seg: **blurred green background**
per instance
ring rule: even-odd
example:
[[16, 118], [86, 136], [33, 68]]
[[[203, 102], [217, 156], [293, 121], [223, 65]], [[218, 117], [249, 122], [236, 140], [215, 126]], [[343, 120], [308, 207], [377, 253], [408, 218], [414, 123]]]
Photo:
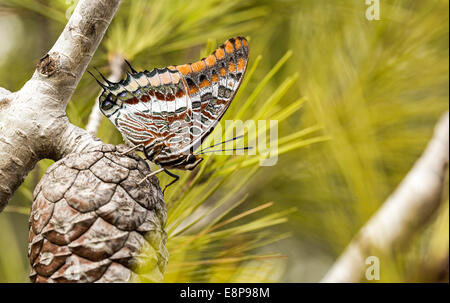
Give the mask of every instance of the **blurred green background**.
[[[139, 70], [191, 62], [203, 57], [228, 38], [238, 35], [247, 37], [250, 45], [250, 63], [244, 83], [224, 119], [279, 119], [280, 156], [275, 167], [258, 167], [258, 161], [262, 156], [209, 156], [197, 172], [182, 172], [182, 181], [167, 191], [169, 250], [171, 255], [164, 282], [208, 281], [213, 282], [315, 282], [320, 280], [353, 237], [396, 187], [423, 151], [439, 118], [448, 109], [449, 19], [449, 1], [381, 0], [381, 21], [368, 21], [365, 16], [366, 6], [364, 0], [258, 0], [238, 1], [169, 0], [165, 1], [124, 0], [90, 65], [109, 75], [109, 61], [115, 54], [126, 58]], [[77, 1], [55, 0], [0, 0], [0, 86], [12, 91], [18, 90], [31, 76], [39, 59], [49, 50], [64, 27]], [[449, 221], [447, 172], [447, 183], [442, 206], [435, 218], [417, 234], [406, 249], [381, 257], [381, 282], [417, 282], [448, 281]], [[27, 260], [28, 216], [34, 187], [52, 160], [42, 160], [28, 176], [0, 217], [0, 282], [28, 282], [29, 265]], [[93, 79], [84, 75], [66, 110], [72, 123], [84, 128], [100, 89]], [[122, 138], [112, 124], [103, 118], [98, 135], [106, 143], [121, 144]], [[160, 180], [164, 185], [169, 179], [160, 175]]]

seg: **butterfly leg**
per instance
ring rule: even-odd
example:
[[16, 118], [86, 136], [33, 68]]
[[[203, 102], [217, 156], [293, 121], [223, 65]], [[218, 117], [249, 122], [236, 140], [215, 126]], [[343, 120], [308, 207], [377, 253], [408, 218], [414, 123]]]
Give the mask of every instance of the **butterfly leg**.
[[118, 154], [121, 156], [122, 156], [126, 155], [131, 152], [137, 149], [141, 148], [145, 151], [144, 146], [143, 144], [138, 144], [140, 145], [136, 145], [125, 151], [121, 153]]
[[163, 169], [165, 173], [174, 178], [174, 180], [173, 180], [168, 184], [164, 187], [163, 193], [164, 195], [165, 190], [171, 185], [178, 181], [180, 177], [177, 175], [171, 172], [164, 168], [165, 169]]
[[140, 185], [149, 178], [163, 171], [165, 171], [165, 169], [163, 168], [161, 168], [147, 175], [141, 180], [138, 183], [138, 185]]

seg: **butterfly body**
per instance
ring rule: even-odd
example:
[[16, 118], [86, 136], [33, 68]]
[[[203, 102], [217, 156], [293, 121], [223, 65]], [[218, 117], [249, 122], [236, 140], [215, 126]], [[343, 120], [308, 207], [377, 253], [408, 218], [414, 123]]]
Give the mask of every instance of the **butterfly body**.
[[228, 40], [209, 56], [195, 63], [163, 68], [156, 68], [150, 71], [137, 72], [132, 68], [132, 74], [128, 73], [125, 79], [117, 83], [107, 82], [108, 86], [102, 85], [104, 90], [99, 99], [100, 110], [118, 129], [126, 140], [136, 146], [141, 145], [147, 158], [162, 167], [189, 170], [194, 169], [203, 159], [193, 153], [211, 132], [225, 113], [238, 89], [246, 70], [248, 59], [248, 44], [244, 37], [236, 37]]

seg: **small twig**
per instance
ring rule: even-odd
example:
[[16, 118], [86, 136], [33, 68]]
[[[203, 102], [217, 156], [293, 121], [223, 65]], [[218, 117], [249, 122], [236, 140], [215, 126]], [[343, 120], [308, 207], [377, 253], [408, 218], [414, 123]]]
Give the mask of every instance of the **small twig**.
[[360, 282], [366, 270], [365, 259], [374, 252], [386, 254], [397, 248], [405, 246], [416, 232], [428, 222], [441, 204], [446, 172], [448, 168], [449, 158], [449, 116], [448, 111], [440, 120], [435, 129], [434, 135], [423, 154], [396, 190], [378, 211], [366, 224], [342, 254], [323, 279], [322, 282]]
[[[123, 56], [119, 54], [114, 54], [109, 61], [109, 65], [110, 75], [107, 79], [112, 82], [116, 82], [120, 81], [125, 70], [125, 66], [124, 61], [125, 63]], [[97, 97], [94, 105], [90, 114], [88, 122], [86, 126], [86, 131], [95, 136], [97, 134], [103, 115], [100, 110], [98, 103], [98, 99], [102, 91], [101, 91]]]
[[26, 207], [16, 206], [8, 205], [4, 210], [4, 212], [9, 213], [15, 213], [29, 216], [30, 212], [30, 207]]

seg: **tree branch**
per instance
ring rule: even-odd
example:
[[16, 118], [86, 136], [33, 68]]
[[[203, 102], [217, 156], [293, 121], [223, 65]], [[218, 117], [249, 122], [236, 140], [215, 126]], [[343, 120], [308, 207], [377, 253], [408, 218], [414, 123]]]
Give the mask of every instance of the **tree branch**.
[[18, 92], [10, 93], [4, 89], [0, 90], [0, 212], [5, 207], [9, 199], [28, 173], [40, 159], [47, 158], [57, 160], [69, 153], [84, 150], [102, 144], [99, 140], [83, 130], [69, 123], [65, 110], [67, 104], [119, 6], [120, 0], [80, 0], [65, 28], [52, 48], [40, 61], [33, 76]]
[[448, 168], [449, 158], [449, 116], [448, 111], [441, 119], [435, 129], [434, 135], [423, 154], [396, 190], [378, 211], [366, 224], [342, 254], [321, 282], [360, 282], [366, 269], [365, 259], [373, 252], [388, 253], [399, 247], [406, 245], [417, 230], [426, 224], [441, 204], [445, 175]]

